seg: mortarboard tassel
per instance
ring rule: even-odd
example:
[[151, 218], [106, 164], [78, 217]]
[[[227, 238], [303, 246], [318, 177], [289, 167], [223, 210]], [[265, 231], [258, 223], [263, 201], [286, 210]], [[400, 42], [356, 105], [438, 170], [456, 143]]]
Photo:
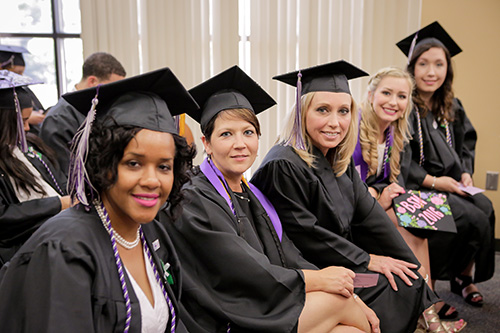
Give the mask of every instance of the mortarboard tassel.
[[292, 145], [294, 142], [294, 147], [301, 150], [306, 150], [304, 139], [302, 135], [301, 112], [301, 100], [302, 86], [301, 79], [302, 75], [300, 70], [297, 75], [298, 79], [297, 78], [296, 93], [296, 112], [292, 132], [289, 137], [285, 143], [285, 145]]
[[409, 52], [408, 55], [408, 63], [406, 64], [409, 64], [411, 59], [412, 53], [413, 55], [414, 48], [416, 44], [416, 42], [418, 38], [418, 32], [417, 32], [414, 37], [410, 46]]
[[85, 182], [92, 188], [85, 166], [88, 153], [88, 143], [93, 121], [94, 121], [96, 114], [96, 107], [98, 103], [99, 85], [98, 85], [95, 97], [92, 101], [92, 105], [83, 125], [76, 134], [73, 140], [74, 147], [72, 148], [70, 166], [68, 181], [68, 192], [72, 198], [76, 197], [80, 202], [86, 206], [90, 205], [85, 194]]
[[179, 135], [184, 137], [185, 133], [185, 113], [178, 115], [179, 119], [179, 127], [178, 131]]
[[180, 136], [180, 120], [178, 115], [174, 116], [173, 115], [176, 131]]
[[175, 124], [175, 125], [177, 132], [180, 136], [184, 136], [185, 132], [185, 114], [186, 113], [174, 116]]
[[17, 137], [16, 141], [19, 145], [20, 148], [23, 153], [27, 153], [28, 149], [25, 131], [24, 132], [24, 127], [22, 115], [22, 112], [18, 98], [15, 87], [14, 89], [13, 87], [13, 92], [16, 111], [17, 117]]

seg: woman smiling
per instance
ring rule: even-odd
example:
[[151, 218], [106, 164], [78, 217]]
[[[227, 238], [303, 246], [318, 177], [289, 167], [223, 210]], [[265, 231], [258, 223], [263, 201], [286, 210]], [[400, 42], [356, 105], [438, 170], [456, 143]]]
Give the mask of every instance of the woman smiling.
[[419, 316], [425, 308], [430, 305], [434, 297], [416, 271], [418, 262], [385, 213], [362, 182], [351, 161], [357, 138], [358, 111], [349, 89], [348, 80], [368, 74], [345, 61], [338, 61], [278, 76], [274, 78], [297, 87], [297, 102], [276, 145], [271, 149], [251, 180], [270, 200], [276, 208], [287, 234], [303, 254], [304, 258], [321, 268], [333, 265], [342, 266], [352, 270], [356, 273], [381, 273], [375, 287], [355, 289], [357, 293], [380, 318], [381, 331], [409, 332], [414, 330]]
[[[495, 252], [495, 215], [491, 201], [482, 193], [471, 196], [462, 191], [463, 186], [472, 186], [477, 133], [471, 123], [460, 100], [454, 96], [453, 87], [454, 70], [451, 58], [463, 51], [438, 22], [434, 22], [396, 44], [408, 57], [407, 71], [415, 78], [416, 88], [412, 96], [415, 106], [410, 118], [415, 134], [410, 143], [412, 159], [408, 174], [408, 188], [427, 189], [446, 192], [458, 233], [446, 235], [442, 233], [429, 238], [432, 278], [450, 280], [452, 291], [460, 295], [471, 305], [479, 307], [483, 306], [483, 296], [475, 284], [489, 279], [494, 275]], [[410, 48], [411, 43], [416, 47]]]
[[340, 267], [328, 267], [320, 271], [304, 259], [282, 230], [280, 219], [266, 197], [243, 177], [243, 173], [253, 164], [257, 154], [260, 126], [256, 115], [274, 105], [275, 101], [238, 67], [232, 67], [189, 91], [202, 107], [201, 113], [190, 113], [200, 123], [203, 135], [202, 140], [208, 157], [196, 172], [191, 185], [186, 186], [186, 196], [190, 201], [184, 208], [182, 218], [172, 224], [166, 223], [179, 255], [183, 270], [184, 285], [182, 303], [186, 311], [182, 318], [190, 332], [361, 332], [378, 331], [378, 320], [375, 315], [360, 299], [353, 295], [353, 271]]
[[92, 105], [86, 123], [76, 136], [71, 162], [69, 185], [71, 197], [80, 203], [46, 222], [26, 243], [0, 274], [0, 331], [55, 331], [100, 332], [123, 331], [174, 332], [178, 324], [176, 299], [180, 286], [177, 258], [165, 230], [153, 219], [168, 199], [173, 212], [183, 198], [179, 189], [188, 178], [186, 173], [194, 153], [177, 134], [171, 113], [176, 114], [190, 108], [197, 109], [196, 103], [168, 68], [113, 83], [64, 95], [65, 99], [83, 114]]

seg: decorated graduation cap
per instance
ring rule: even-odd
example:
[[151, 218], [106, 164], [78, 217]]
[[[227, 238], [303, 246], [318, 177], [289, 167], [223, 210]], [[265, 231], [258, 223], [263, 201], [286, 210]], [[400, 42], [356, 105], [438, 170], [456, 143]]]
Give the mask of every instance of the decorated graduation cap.
[[189, 92], [201, 107], [201, 111], [191, 112], [187, 112], [193, 119], [200, 123], [202, 132], [204, 132], [208, 123], [221, 111], [232, 109], [248, 109], [255, 113], [256, 115], [276, 104], [273, 98], [256, 82], [237, 66], [233, 66], [189, 90]]
[[176, 124], [172, 116], [188, 112], [193, 112], [198, 109], [198, 105], [189, 94], [181, 83], [169, 68], [164, 68], [155, 71], [87, 89], [66, 94], [62, 97], [80, 112], [87, 116], [84, 123], [75, 136], [70, 165], [69, 186], [70, 194], [76, 196], [81, 203], [88, 205], [85, 195], [85, 182], [91, 186], [86, 174], [85, 163], [87, 152], [88, 138], [91, 133], [92, 122], [96, 119], [110, 125], [133, 126], [154, 131], [177, 134]]
[[42, 83], [42, 82], [34, 80], [26, 76], [19, 75], [13, 72], [6, 70], [0, 70], [0, 109], [6, 109], [15, 110], [17, 119], [17, 139], [16, 141], [19, 145], [22, 152], [27, 152], [28, 150], [22, 116], [22, 110], [26, 108], [32, 107], [31, 95], [23, 88], [29, 85]]
[[30, 53], [26, 48], [20, 46], [4, 45], [0, 45], [0, 68], [4, 68], [16, 65], [19, 66], [25, 66], [25, 62], [23, 57], [23, 53]]
[[301, 128], [301, 96], [308, 93], [321, 91], [337, 93], [344, 93], [351, 94], [349, 86], [348, 80], [369, 75], [368, 73], [349, 63], [343, 60], [337, 61], [315, 66], [284, 74], [275, 76], [272, 78], [290, 85], [296, 87], [296, 113], [291, 137], [284, 142], [289, 145], [293, 141], [295, 141], [297, 148], [305, 150], [305, 144]]
[[445, 30], [437, 21], [436, 21], [405, 38], [396, 44], [398, 47], [408, 58], [410, 60], [412, 56], [414, 48], [420, 43], [427, 40], [432, 39], [438, 40], [442, 44], [447, 48], [449, 52], [451, 57], [452, 57], [463, 51]]

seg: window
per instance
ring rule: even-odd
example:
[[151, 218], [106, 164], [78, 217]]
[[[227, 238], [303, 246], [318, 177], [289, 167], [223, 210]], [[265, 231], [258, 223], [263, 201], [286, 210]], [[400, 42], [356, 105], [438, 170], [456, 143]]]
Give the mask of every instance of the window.
[[80, 37], [81, 29], [79, 0], [12, 0], [2, 3], [2, 18], [0, 22], [0, 44], [16, 45], [25, 47], [30, 53], [24, 55], [26, 66], [24, 74], [44, 82], [44, 85], [35, 85], [31, 87], [45, 108], [56, 104], [59, 96], [65, 92], [73, 90], [74, 85], [80, 80], [83, 61], [83, 52], [82, 41]]

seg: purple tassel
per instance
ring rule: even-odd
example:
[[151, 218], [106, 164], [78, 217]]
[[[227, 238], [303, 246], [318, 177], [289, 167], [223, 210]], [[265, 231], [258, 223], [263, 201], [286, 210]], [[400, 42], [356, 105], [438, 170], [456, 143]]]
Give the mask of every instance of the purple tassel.
[[18, 98], [15, 88], [13, 88], [14, 99], [17, 117], [17, 138], [16, 140], [22, 152], [25, 153], [28, 151], [28, 147], [27, 143], [26, 136], [24, 129], [23, 119], [22, 116], [22, 112]]
[[88, 143], [92, 125], [96, 115], [96, 107], [98, 103], [99, 86], [97, 86], [96, 95], [92, 101], [92, 106], [85, 120], [83, 125], [76, 134], [73, 140], [75, 144], [71, 153], [70, 169], [68, 179], [68, 191], [72, 198], [76, 197], [83, 205], [88, 206], [90, 205], [85, 194], [85, 184], [88, 184], [92, 189], [93, 187], [88, 176], [85, 166], [88, 153]]
[[289, 138], [286, 140], [285, 145], [293, 145], [293, 141], [295, 141], [294, 147], [301, 150], [306, 150], [306, 147], [304, 139], [302, 135], [301, 112], [301, 100], [302, 86], [301, 79], [302, 75], [300, 71], [297, 75], [298, 79], [297, 78], [296, 93], [296, 112], [293, 126], [292, 131]]
[[416, 44], [416, 42], [418, 38], [418, 32], [417, 32], [414, 37], [410, 46], [409, 52], [408, 55], [408, 63], [406, 64], [409, 64], [411, 59], [412, 53], [413, 55], [414, 48]]

